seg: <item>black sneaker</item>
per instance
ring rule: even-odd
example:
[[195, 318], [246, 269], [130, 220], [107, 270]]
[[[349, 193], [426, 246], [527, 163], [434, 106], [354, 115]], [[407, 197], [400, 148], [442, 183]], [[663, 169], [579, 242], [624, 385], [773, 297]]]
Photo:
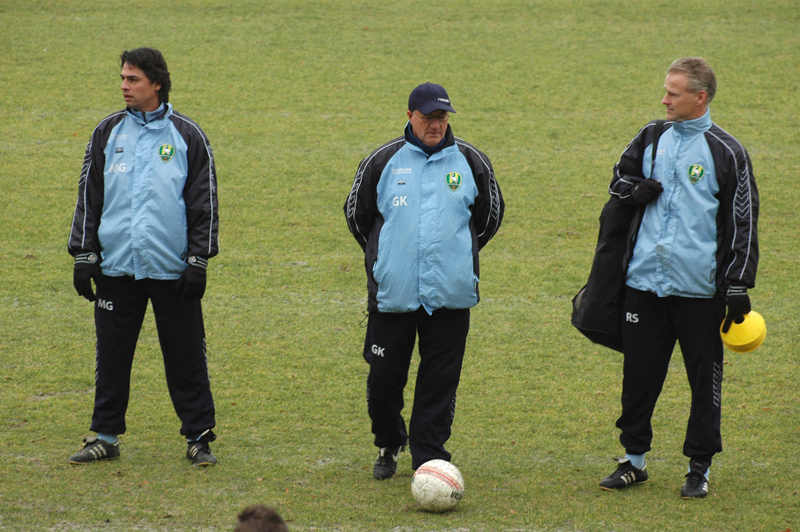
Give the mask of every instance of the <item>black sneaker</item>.
[[214, 465], [217, 461], [216, 457], [213, 455], [207, 442], [201, 442], [193, 441], [188, 443], [186, 458], [192, 460], [192, 464], [195, 466], [205, 466]]
[[692, 458], [690, 461], [690, 471], [686, 475], [686, 480], [681, 490], [681, 497], [688, 500], [689, 499], [702, 498], [708, 496], [708, 481], [705, 476], [710, 464], [709, 462], [696, 461]]
[[395, 475], [397, 467], [398, 458], [405, 448], [405, 444], [399, 447], [392, 447], [380, 448], [378, 456], [374, 465], [373, 474], [374, 478], [380, 480], [388, 479]]
[[634, 467], [628, 459], [617, 459], [618, 466], [614, 473], [600, 481], [600, 487], [605, 490], [612, 490], [621, 489], [634, 484], [646, 482], [648, 478], [648, 474], [646, 470], [646, 465], [641, 469]]
[[102, 460], [107, 460], [119, 458], [120, 454], [119, 445], [119, 441], [113, 444], [101, 440], [95, 436], [84, 439], [84, 445], [82, 449], [71, 456], [67, 461], [71, 464], [83, 465]]

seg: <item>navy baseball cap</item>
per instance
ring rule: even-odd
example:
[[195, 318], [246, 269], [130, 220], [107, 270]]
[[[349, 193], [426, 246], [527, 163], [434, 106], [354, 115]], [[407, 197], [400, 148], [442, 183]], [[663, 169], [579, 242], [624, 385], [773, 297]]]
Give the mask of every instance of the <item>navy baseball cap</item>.
[[445, 89], [440, 85], [428, 82], [416, 87], [410, 94], [408, 104], [408, 109], [412, 111], [416, 110], [425, 115], [437, 110], [443, 110], [455, 113], [456, 111], [451, 107], [449, 97]]

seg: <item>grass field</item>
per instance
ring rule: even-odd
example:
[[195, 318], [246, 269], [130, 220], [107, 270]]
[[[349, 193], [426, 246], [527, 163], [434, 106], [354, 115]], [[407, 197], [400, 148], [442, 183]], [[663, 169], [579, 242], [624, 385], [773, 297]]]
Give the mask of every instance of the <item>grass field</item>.
[[[766, 531], [800, 530], [800, 394], [798, 390], [798, 170], [800, 166], [800, 1], [510, 0], [415, 2], [273, 0], [157, 2], [6, 0], [0, 3], [0, 311], [0, 530], [231, 530], [240, 509], [256, 501], [275, 506], [295, 531]], [[752, 355], [726, 354], [723, 412], [724, 452], [715, 459], [708, 499], [683, 502], [678, 495], [687, 463], [681, 452], [690, 396], [681, 357], [677, 350], [655, 416], [649, 483], [620, 493], [604, 493], [596, 486], [622, 452], [617, 441], [621, 356], [586, 342], [569, 324], [570, 299], [586, 280], [612, 165], [639, 127], [662, 114], [663, 73], [673, 58], [703, 55], [717, 71], [719, 86], [711, 117], [749, 148], [761, 196], [759, 279], [750, 297], [770, 328], [765, 344]], [[97, 121], [123, 106], [119, 90], [119, 53], [141, 45], [161, 48], [172, 71], [172, 103], [204, 128], [214, 147], [219, 177], [222, 252], [212, 261], [204, 304], [213, 390], [218, 410], [217, 467], [191, 468], [167, 394], [152, 315], [145, 320], [134, 367], [132, 395], [120, 460], [78, 468], [66, 463], [88, 431], [93, 400], [94, 336], [91, 305], [74, 293], [66, 245], [85, 145]], [[507, 203], [503, 228], [481, 254], [482, 301], [474, 310], [450, 452], [466, 479], [467, 493], [455, 511], [440, 516], [419, 511], [410, 494], [411, 461], [405, 455], [396, 478], [379, 484], [370, 477], [374, 454], [364, 398], [367, 368], [360, 355], [366, 295], [362, 253], [347, 230], [342, 210], [358, 162], [374, 148], [402, 133], [408, 92], [426, 80], [445, 85], [458, 112], [451, 120], [455, 133], [490, 155]]]

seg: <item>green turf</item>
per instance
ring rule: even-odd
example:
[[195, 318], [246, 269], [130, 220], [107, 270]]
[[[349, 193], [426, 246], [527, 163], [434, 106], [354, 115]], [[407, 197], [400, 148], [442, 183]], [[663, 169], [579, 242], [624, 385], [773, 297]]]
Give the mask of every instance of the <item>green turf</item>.
[[[749, 531], [781, 532], [800, 529], [798, 342], [797, 170], [800, 166], [800, 1], [507, 0], [418, 2], [272, 0], [159, 2], [7, 0], [0, 4], [0, 335], [0, 530], [232, 530], [237, 512], [255, 502], [274, 505], [296, 531]], [[678, 496], [687, 464], [681, 450], [690, 392], [678, 351], [654, 418], [655, 439], [648, 483], [617, 494], [600, 491], [597, 484], [620, 454], [614, 422], [619, 413], [621, 356], [585, 341], [569, 324], [570, 299], [586, 279], [612, 166], [627, 143], [648, 120], [662, 116], [662, 75], [673, 58], [704, 55], [717, 71], [719, 88], [711, 117], [747, 146], [761, 192], [761, 264], [753, 304], [770, 328], [765, 344], [752, 355], [727, 354], [723, 398], [724, 452], [714, 460], [709, 499], [686, 502]], [[153, 45], [163, 50], [173, 75], [172, 103], [203, 126], [215, 150], [219, 179], [221, 254], [211, 262], [205, 307], [212, 385], [218, 409], [217, 467], [204, 470], [190, 467], [166, 390], [152, 315], [146, 319], [134, 367], [132, 398], [120, 461], [73, 468], [65, 461], [88, 432], [93, 398], [94, 342], [91, 305], [74, 294], [66, 245], [85, 145], [97, 121], [122, 107], [117, 60], [122, 49]], [[465, 477], [467, 492], [455, 511], [439, 516], [418, 511], [410, 492], [410, 462], [406, 454], [395, 479], [378, 484], [370, 477], [374, 455], [364, 401], [366, 366], [360, 356], [365, 289], [362, 252], [347, 231], [342, 208], [359, 160], [403, 130], [408, 92], [425, 80], [444, 84], [458, 112], [450, 120], [456, 134], [490, 155], [507, 202], [503, 228], [482, 253], [482, 302], [475, 308], [452, 440], [448, 446]]]

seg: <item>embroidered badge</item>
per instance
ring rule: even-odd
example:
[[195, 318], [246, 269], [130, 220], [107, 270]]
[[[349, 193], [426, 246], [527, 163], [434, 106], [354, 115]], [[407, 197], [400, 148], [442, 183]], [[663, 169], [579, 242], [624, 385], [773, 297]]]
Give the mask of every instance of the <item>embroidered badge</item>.
[[173, 157], [175, 152], [175, 148], [169, 144], [164, 144], [158, 147], [158, 153], [162, 161], [165, 163], [169, 162]]
[[456, 172], [452, 172], [447, 174], [445, 178], [447, 186], [453, 191], [455, 191], [461, 186], [462, 180], [462, 176]]
[[696, 184], [703, 179], [705, 173], [705, 169], [699, 164], [695, 164], [688, 167], [688, 175], [692, 184]]

